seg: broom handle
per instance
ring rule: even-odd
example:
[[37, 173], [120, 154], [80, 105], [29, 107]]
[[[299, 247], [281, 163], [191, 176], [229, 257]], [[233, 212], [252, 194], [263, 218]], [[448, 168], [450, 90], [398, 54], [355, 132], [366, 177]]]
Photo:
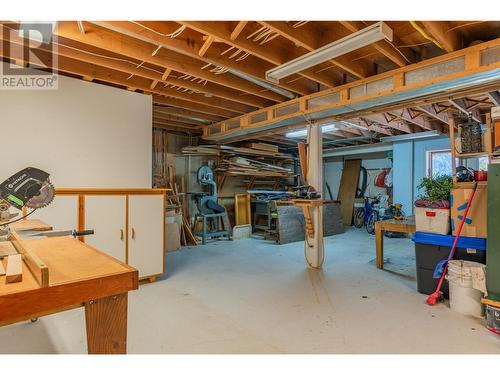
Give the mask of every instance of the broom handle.
[[463, 217], [461, 221], [453, 242], [451, 250], [439, 281], [436, 291], [440, 291], [445, 276], [447, 271], [448, 266], [448, 262], [453, 258], [458, 240], [460, 236], [462, 229], [467, 217], [469, 210], [477, 188], [477, 181], [469, 198]]

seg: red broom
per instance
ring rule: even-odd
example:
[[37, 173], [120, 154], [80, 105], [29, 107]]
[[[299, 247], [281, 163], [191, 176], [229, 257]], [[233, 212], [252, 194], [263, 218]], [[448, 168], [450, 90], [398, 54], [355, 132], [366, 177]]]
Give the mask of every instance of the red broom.
[[435, 292], [429, 295], [426, 300], [427, 304], [432, 305], [436, 305], [442, 298], [441, 289], [447, 270], [448, 266], [448, 262], [453, 258], [458, 240], [460, 236], [461, 231], [465, 222], [473, 199], [477, 188], [477, 181], [474, 186], [473, 190], [468, 200], [466, 208], [458, 229], [454, 239], [450, 253], [446, 261], [438, 284]]

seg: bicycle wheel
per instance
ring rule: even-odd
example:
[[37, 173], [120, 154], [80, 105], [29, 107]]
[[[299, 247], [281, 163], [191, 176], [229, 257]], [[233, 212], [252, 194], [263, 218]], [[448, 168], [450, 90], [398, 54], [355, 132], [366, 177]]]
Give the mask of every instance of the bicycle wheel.
[[353, 223], [356, 228], [362, 228], [364, 224], [364, 209], [362, 208], [357, 208], [354, 214]]
[[378, 221], [378, 213], [375, 211], [373, 211], [367, 220], [366, 229], [369, 234], [375, 234], [375, 222]]

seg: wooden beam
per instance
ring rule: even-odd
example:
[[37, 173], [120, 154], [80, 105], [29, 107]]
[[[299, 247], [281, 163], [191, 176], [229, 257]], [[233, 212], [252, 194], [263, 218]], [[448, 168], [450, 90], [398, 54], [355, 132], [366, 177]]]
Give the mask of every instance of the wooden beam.
[[[373, 43], [373, 48], [385, 56], [396, 64], [396, 65], [401, 67], [406, 65], [410, 62], [415, 62], [415, 57], [408, 52], [403, 52], [384, 40], [379, 42]], [[348, 30], [354, 33], [368, 26], [360, 21], [339, 21], [341, 25], [345, 27]], [[393, 39], [393, 44], [402, 44], [394, 34]]]
[[219, 116], [228, 118], [233, 116], [230, 111], [226, 111], [209, 106], [199, 103], [191, 102], [179, 99], [173, 98], [157, 95], [153, 95], [153, 103], [162, 104], [185, 109], [191, 111], [191, 110], [202, 113], [206, 114]]
[[205, 41], [205, 42], [200, 49], [198, 53], [199, 57], [203, 57], [205, 53], [210, 47], [214, 41], [216, 39], [212, 36], [208, 36]]
[[[59, 41], [59, 45], [55, 49], [59, 56], [67, 57], [84, 62], [95, 64], [99, 66], [127, 73], [128, 74], [149, 79], [153, 81], [159, 81], [187, 89], [193, 90], [212, 95], [216, 97], [233, 101], [240, 104], [261, 108], [271, 105], [273, 102], [254, 95], [242, 95], [240, 91], [209, 82], [199, 83], [188, 80], [180, 79], [173, 77], [168, 78], [172, 70], [167, 68], [163, 75], [154, 69], [147, 69], [143, 67], [135, 67], [138, 63], [134, 60], [129, 59], [125, 56], [109, 54], [109, 59], [105, 53], [90, 47], [88, 53], [80, 49], [76, 49], [71, 45], [72, 41]], [[3, 39], [12, 43], [23, 44], [22, 39], [16, 36], [9, 36], [7, 27], [1, 27], [1, 33]], [[36, 48], [52, 53], [53, 49], [49, 46], [45, 45]], [[176, 74], [181, 77], [181, 72]], [[150, 88], [152, 91], [156, 85]]]
[[490, 91], [492, 92], [488, 92], [487, 95], [495, 107], [496, 106], [500, 106], [500, 95], [498, 91]]
[[462, 48], [462, 43], [461, 36], [457, 30], [451, 30], [451, 24], [447, 21], [418, 21], [417, 23], [422, 25], [425, 30], [429, 33], [431, 37], [438, 41], [442, 48], [448, 52], [452, 52]]
[[205, 125], [201, 124], [191, 124], [180, 121], [177, 121], [172, 119], [168, 119], [168, 120], [157, 117], [153, 117], [153, 123], [158, 124], [171, 125], [179, 127], [183, 127], [189, 129], [200, 129]]
[[156, 50], [158, 46], [154, 44], [145, 42], [95, 25], [86, 23], [87, 33], [83, 35], [78, 32], [74, 23], [62, 21], [58, 23], [54, 33], [58, 36], [106, 50], [115, 53], [159, 66], [165, 69], [170, 69], [234, 89], [262, 97], [266, 97], [270, 95], [275, 96], [274, 93], [262, 93], [262, 87], [237, 77], [224, 74], [214, 74], [203, 68], [206, 64], [201, 61], [173, 51], [160, 50], [152, 57], [152, 53]]
[[153, 80], [150, 86], [150, 89], [153, 90], [154, 90], [159, 81], [155, 80]]
[[167, 114], [153, 110], [153, 119], [155, 120], [168, 121], [174, 121], [180, 123], [182, 123], [195, 126], [201, 126], [206, 125], [206, 123], [190, 119], [169, 114]]
[[15, 255], [9, 255], [7, 259], [7, 265], [5, 279], [5, 283], [13, 283], [22, 281], [23, 277], [22, 266], [22, 254], [17, 254]]
[[[121, 33], [148, 43], [159, 45], [168, 50], [182, 54], [189, 57], [203, 61], [203, 65], [209, 63], [215, 66], [223, 66], [258, 79], [265, 79], [265, 71], [275, 66], [266, 62], [255, 60], [249, 58], [242, 61], [229, 58], [230, 54], [222, 54], [228, 47], [220, 43], [212, 44], [211, 48], [201, 58], [198, 53], [203, 43], [202, 34], [194, 30], [188, 28], [182, 32], [182, 37], [174, 38], [166, 37], [150, 30], [167, 31], [165, 30], [167, 22], [143, 22], [139, 24], [126, 21], [101, 21], [92, 23], [113, 31], [117, 33]], [[311, 81], [307, 82], [299, 81], [290, 84], [282, 83], [277, 86], [296, 93], [304, 95], [317, 91]], [[277, 93], [271, 92], [252, 93], [264, 98], [278, 102], [285, 100], [285, 97]], [[178, 23], [169, 22], [179, 28]], [[249, 92], [249, 90], [241, 90]]]
[[230, 38], [233, 41], [237, 39], [240, 34], [243, 30], [246, 25], [247, 25], [248, 21], [239, 21], [237, 25], [231, 33]]
[[180, 108], [169, 107], [157, 105], [153, 105], [153, 111], [158, 112], [164, 114], [169, 114], [181, 116], [187, 118], [192, 118], [199, 119], [211, 122], [211, 123], [216, 122], [222, 120], [222, 118], [218, 116], [210, 115], [208, 114]]
[[[264, 60], [276, 65], [280, 65], [301, 55], [299, 51], [287, 50], [284, 48], [269, 48], [245, 39], [241, 39], [234, 41], [230, 39], [231, 31], [226, 23], [222, 22], [185, 21], [178, 22], [203, 34], [212, 36], [235, 48], [238, 48]], [[315, 68], [310, 68], [299, 73], [300, 75], [329, 87], [336, 86], [337, 82], [329, 75], [315, 72]]]
[[153, 128], [163, 129], [167, 130], [171, 130], [187, 134], [192, 134], [201, 135], [202, 133], [200, 129], [193, 128], [179, 127], [180, 126], [162, 124], [153, 122]]
[[413, 112], [407, 108], [405, 108], [398, 110], [390, 111], [389, 114], [394, 116], [397, 118], [402, 119], [409, 123], [416, 125], [421, 128], [425, 130], [436, 130], [437, 128], [432, 124], [421, 116], [416, 116], [414, 111]]
[[380, 114], [374, 114], [367, 116], [362, 117], [372, 121], [373, 121], [381, 125], [393, 128], [409, 134], [414, 133], [414, 129], [409, 125], [403, 121], [395, 117], [391, 117], [384, 113]]
[[441, 121], [443, 124], [448, 125], [448, 117], [446, 113], [441, 111], [436, 110], [436, 106], [431, 104], [432, 105], [421, 105], [416, 107], [417, 109], [422, 111], [426, 113], [427, 115], [432, 117], [437, 120]]
[[477, 109], [471, 108], [468, 106], [465, 98], [460, 98], [462, 99], [452, 99], [448, 102], [461, 112], [467, 115], [471, 113], [474, 121], [481, 122], [481, 117], [479, 112]]
[[[292, 42], [310, 52], [337, 39], [327, 33], [325, 34], [329, 35], [329, 40], [321, 40], [316, 37], [317, 33], [307, 33], [300, 29], [293, 28], [292, 26], [282, 21], [259, 21], [259, 23], [271, 29]], [[360, 61], [353, 61], [345, 56], [340, 56], [329, 61], [330, 63], [354, 76], [358, 78], [365, 78], [375, 73], [374, 69], [370, 66]]]

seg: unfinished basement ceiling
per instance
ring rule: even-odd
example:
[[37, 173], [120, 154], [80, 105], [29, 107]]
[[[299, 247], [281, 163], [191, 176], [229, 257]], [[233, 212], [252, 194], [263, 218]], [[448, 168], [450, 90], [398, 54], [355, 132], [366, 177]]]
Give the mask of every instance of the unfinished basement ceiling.
[[[55, 30], [54, 46], [46, 46], [47, 53], [57, 52], [59, 60], [57, 68], [60, 73], [137, 92], [152, 94], [154, 103], [153, 126], [174, 132], [200, 135], [206, 126], [306, 95], [376, 75], [499, 37], [500, 22], [459, 21], [386, 21], [394, 33], [393, 41], [380, 41], [287, 77], [275, 85], [265, 80], [266, 71], [371, 25], [374, 21], [110, 21], [89, 22], [59, 21]], [[334, 132], [325, 134], [332, 147], [377, 141], [379, 136], [439, 129], [446, 132], [445, 116], [447, 112], [471, 108], [477, 110], [496, 104], [499, 94], [495, 91], [456, 99], [460, 103], [449, 102], [432, 104], [432, 108], [410, 107], [398, 112], [386, 112], [354, 119], [350, 122], [367, 128], [367, 130], [341, 123]], [[272, 130], [255, 138], [285, 146], [293, 146], [298, 140], [284, 136], [289, 130], [285, 127], [276, 131]], [[18, 24], [2, 21], [1, 30], [6, 45], [23, 42], [11, 36]], [[9, 54], [10, 49], [5, 49], [2, 58], [22, 63], [20, 56]]]

